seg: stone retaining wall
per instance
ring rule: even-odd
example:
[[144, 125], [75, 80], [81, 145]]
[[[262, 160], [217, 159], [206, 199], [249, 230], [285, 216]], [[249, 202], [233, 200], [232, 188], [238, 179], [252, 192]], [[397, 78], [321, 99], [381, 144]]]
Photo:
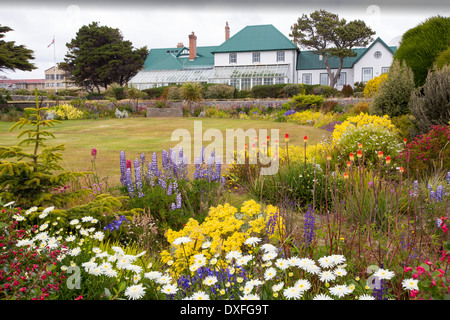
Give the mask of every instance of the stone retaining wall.
[[174, 106], [176, 107], [162, 108], [147, 108], [146, 113], [146, 117], [181, 117], [183, 116], [182, 107], [178, 107]]

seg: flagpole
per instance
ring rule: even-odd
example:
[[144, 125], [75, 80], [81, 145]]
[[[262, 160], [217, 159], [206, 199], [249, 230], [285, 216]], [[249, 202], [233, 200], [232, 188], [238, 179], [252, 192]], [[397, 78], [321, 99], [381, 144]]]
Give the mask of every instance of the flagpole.
[[56, 50], [55, 35], [53, 39], [54, 51], [54, 70], [55, 90], [55, 94], [56, 96], [58, 92], [57, 88], [56, 73]]

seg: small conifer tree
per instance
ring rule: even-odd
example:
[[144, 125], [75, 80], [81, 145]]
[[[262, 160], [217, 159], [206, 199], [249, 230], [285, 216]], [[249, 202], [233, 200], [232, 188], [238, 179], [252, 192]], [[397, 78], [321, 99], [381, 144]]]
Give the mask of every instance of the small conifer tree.
[[[17, 205], [24, 207], [47, 205], [60, 206], [70, 199], [88, 192], [83, 190], [71, 192], [61, 192], [61, 188], [74, 179], [85, 176], [88, 172], [78, 172], [66, 171], [57, 163], [63, 158], [60, 152], [65, 149], [64, 144], [51, 147], [47, 147], [45, 142], [49, 137], [55, 138], [54, 134], [44, 128], [52, 127], [61, 121], [44, 119], [43, 115], [48, 109], [40, 106], [36, 88], [35, 92], [36, 100], [36, 108], [25, 108], [23, 117], [18, 120], [9, 131], [26, 126], [32, 127], [19, 133], [18, 138], [25, 137], [17, 146], [6, 147], [0, 146], [0, 198], [4, 201], [16, 201]], [[32, 149], [26, 152], [21, 146], [28, 145]]]

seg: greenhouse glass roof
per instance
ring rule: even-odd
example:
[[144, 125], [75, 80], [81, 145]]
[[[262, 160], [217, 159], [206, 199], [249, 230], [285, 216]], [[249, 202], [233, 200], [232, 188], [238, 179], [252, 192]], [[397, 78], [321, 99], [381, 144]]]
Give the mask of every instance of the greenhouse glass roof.
[[161, 70], [143, 70], [136, 75], [130, 82], [134, 84], [167, 83], [200, 82], [214, 82], [214, 80], [222, 79], [243, 78], [285, 77], [287, 77], [289, 66], [287, 65], [259, 65], [257, 66], [244, 66], [222, 67], [195, 69]]

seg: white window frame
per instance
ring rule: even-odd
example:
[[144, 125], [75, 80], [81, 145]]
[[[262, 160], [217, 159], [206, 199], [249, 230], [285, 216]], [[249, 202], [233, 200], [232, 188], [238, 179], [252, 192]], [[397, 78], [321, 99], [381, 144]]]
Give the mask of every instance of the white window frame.
[[279, 62], [285, 62], [285, 52], [283, 51], [279, 51], [275, 54], [277, 55], [276, 57], [276, 61]]
[[346, 72], [340, 72], [339, 78], [337, 79], [337, 83], [336, 83], [338, 87], [344, 87], [342, 86], [346, 85]]
[[260, 63], [261, 61], [261, 56], [260, 52], [253, 52], [252, 55], [252, 63]]
[[234, 64], [237, 63], [237, 53], [230, 53], [229, 56], [229, 62], [230, 64]]
[[[323, 86], [328, 86], [329, 84], [329, 77], [328, 73], [320, 73], [319, 78], [319, 84]], [[326, 76], [326, 84], [323, 84], [323, 76]]]
[[[303, 73], [302, 76], [302, 83], [308, 85], [312, 85], [312, 73]], [[309, 81], [305, 78], [308, 76], [309, 76]]]
[[391, 67], [382, 67], [381, 70], [381, 74], [386, 73], [388, 73], [390, 68]]
[[[366, 68], [362, 68], [362, 75], [361, 80], [363, 83], [367, 83], [369, 80], [373, 79], [373, 69], [372, 67], [368, 67]], [[365, 71], [369, 71], [370, 69], [370, 79], [366, 79], [365, 75]]]

